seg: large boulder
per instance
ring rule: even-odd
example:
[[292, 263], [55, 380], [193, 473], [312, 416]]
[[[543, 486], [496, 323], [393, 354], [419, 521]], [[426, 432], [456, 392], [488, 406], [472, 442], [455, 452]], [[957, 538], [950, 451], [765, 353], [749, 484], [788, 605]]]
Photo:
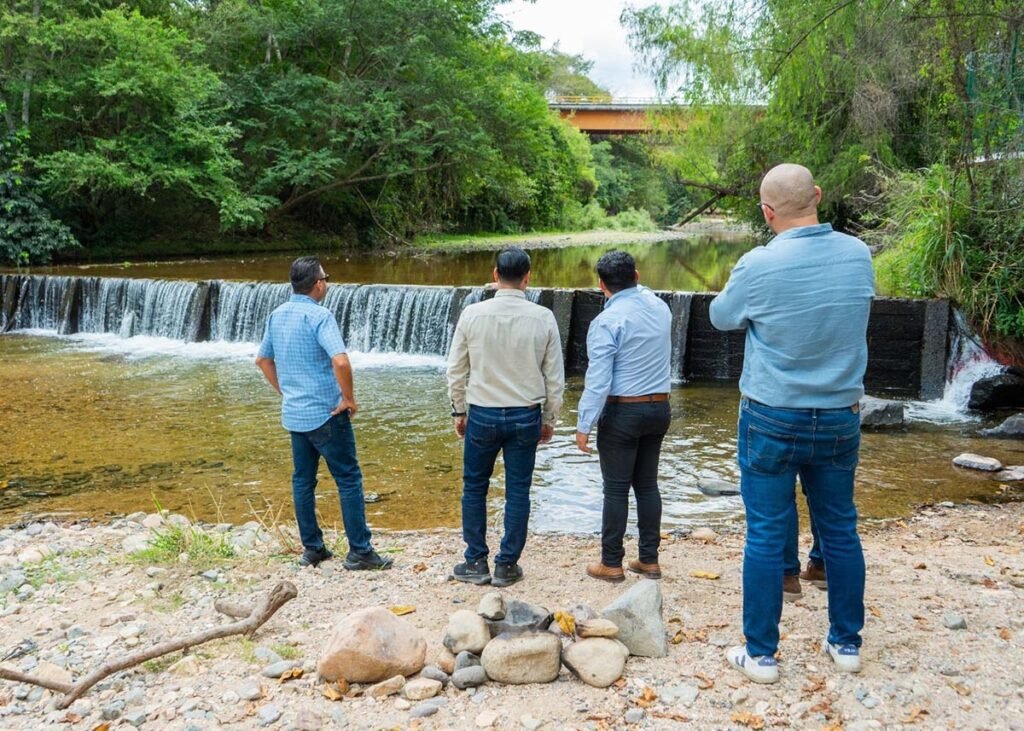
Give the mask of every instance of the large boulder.
[[1015, 370], [981, 379], [972, 385], [968, 407], [980, 411], [989, 411], [1001, 408], [1019, 408], [1024, 407], [1024, 376]]
[[499, 620], [486, 620], [492, 637], [508, 632], [527, 631], [539, 631], [546, 630], [553, 620], [553, 614], [543, 607], [516, 600], [506, 601], [505, 608], [505, 616]]
[[603, 617], [614, 622], [619, 629], [617, 639], [624, 644], [632, 655], [651, 657], [665, 657], [668, 653], [668, 646], [662, 614], [662, 596], [659, 581], [643, 579], [639, 581], [631, 588], [606, 607], [602, 613]]
[[409, 676], [419, 672], [425, 665], [426, 643], [419, 630], [384, 607], [372, 607], [357, 611], [341, 619], [336, 626], [321, 655], [318, 665], [319, 675], [329, 681], [343, 680], [359, 683], [376, 683], [398, 675]]
[[880, 399], [864, 395], [859, 404], [860, 412], [860, 422], [862, 427], [877, 428], [899, 427], [905, 424], [905, 407], [902, 402]]
[[563, 664], [584, 682], [592, 686], [602, 688], [609, 686], [621, 677], [630, 651], [620, 642], [612, 639], [595, 637], [581, 640], [570, 645], [563, 653]]
[[484, 670], [490, 679], [507, 684], [547, 683], [553, 681], [558, 675], [561, 665], [561, 642], [557, 636], [545, 631], [523, 631], [501, 634], [491, 640], [484, 649], [481, 659]]
[[1019, 413], [1009, 417], [996, 427], [980, 430], [980, 435], [991, 437], [1020, 439], [1024, 439], [1024, 413]]
[[452, 614], [445, 629], [442, 644], [451, 652], [456, 655], [465, 651], [479, 655], [491, 637], [486, 620], [476, 613], [468, 610], [459, 610]]

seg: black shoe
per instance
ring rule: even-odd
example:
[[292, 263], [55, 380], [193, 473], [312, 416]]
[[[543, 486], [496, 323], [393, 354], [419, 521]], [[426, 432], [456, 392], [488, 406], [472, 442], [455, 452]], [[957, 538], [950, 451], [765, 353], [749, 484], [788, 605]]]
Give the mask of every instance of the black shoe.
[[494, 576], [491, 582], [493, 586], [504, 587], [509, 586], [516, 583], [524, 578], [523, 572], [520, 566], [516, 563], [512, 564], [500, 563], [495, 563]]
[[393, 558], [389, 557], [385, 558], [380, 556], [377, 552], [371, 550], [364, 554], [360, 554], [350, 551], [347, 556], [343, 564], [345, 569], [350, 570], [383, 570], [391, 568], [393, 564]]
[[299, 565], [303, 567], [308, 566], [316, 567], [322, 562], [331, 559], [334, 554], [325, 547], [315, 550], [306, 548], [298, 561]]
[[486, 558], [471, 562], [468, 561], [458, 564], [454, 567], [453, 574], [454, 579], [458, 581], [480, 585], [491, 583], [491, 575]]

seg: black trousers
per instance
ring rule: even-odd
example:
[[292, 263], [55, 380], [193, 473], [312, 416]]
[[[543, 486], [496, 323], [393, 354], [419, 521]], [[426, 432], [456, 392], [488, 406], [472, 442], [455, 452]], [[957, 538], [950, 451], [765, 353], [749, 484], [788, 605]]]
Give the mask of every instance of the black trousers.
[[639, 537], [639, 560], [644, 563], [657, 563], [660, 540], [660, 529], [662, 506], [657, 477], [662, 442], [671, 422], [671, 409], [668, 401], [632, 403], [607, 403], [598, 424], [597, 445], [603, 480], [602, 563], [610, 567], [620, 567], [624, 556], [623, 541], [627, 524], [629, 491], [631, 486], [636, 496]]

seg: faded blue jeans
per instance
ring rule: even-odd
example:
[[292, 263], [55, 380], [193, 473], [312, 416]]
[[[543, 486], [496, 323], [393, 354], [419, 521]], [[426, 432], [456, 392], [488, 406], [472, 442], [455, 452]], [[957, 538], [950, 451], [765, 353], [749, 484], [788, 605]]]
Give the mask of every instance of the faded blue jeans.
[[750, 656], [773, 655], [777, 652], [783, 599], [782, 582], [786, 545], [796, 520], [795, 483], [798, 474], [806, 492], [809, 510], [817, 530], [828, 575], [829, 642], [860, 646], [864, 615], [865, 562], [857, 528], [857, 513], [853, 501], [855, 472], [860, 442], [859, 412], [853, 407], [837, 409], [791, 409], [770, 407], [745, 398], [741, 399], [738, 429], [738, 458], [747, 529], [743, 573], [743, 628]]
[[[801, 567], [799, 556], [799, 523], [798, 516], [794, 513], [794, 520], [787, 541], [784, 556], [784, 576], [799, 576]], [[809, 522], [812, 535], [812, 546], [808, 555], [809, 561], [819, 567], [825, 566], [820, 546], [820, 541], [813, 517], [809, 517]], [[806, 489], [801, 482], [801, 487], [806, 499]]]
[[294, 468], [292, 483], [294, 508], [303, 547], [317, 551], [324, 547], [323, 536], [316, 517], [315, 494], [319, 461], [322, 456], [337, 485], [344, 527], [350, 551], [363, 555], [371, 551], [371, 534], [366, 522], [362, 476], [356, 453], [354, 434], [349, 415], [345, 412], [331, 418], [320, 427], [310, 432], [290, 432]]
[[489, 552], [486, 539], [488, 487], [498, 453], [502, 452], [505, 471], [505, 495], [504, 532], [495, 563], [516, 564], [525, 546], [530, 510], [530, 490], [541, 427], [541, 409], [537, 407], [483, 407], [470, 405], [468, 413], [464, 444], [462, 515], [463, 534], [466, 545], [464, 557], [470, 562], [486, 559]]

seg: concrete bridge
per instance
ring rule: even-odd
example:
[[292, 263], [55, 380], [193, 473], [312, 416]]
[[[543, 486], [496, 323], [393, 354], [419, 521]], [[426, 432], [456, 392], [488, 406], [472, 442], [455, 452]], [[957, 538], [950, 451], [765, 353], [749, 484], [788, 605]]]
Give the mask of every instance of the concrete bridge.
[[549, 108], [559, 111], [561, 117], [582, 131], [594, 136], [607, 135], [642, 134], [665, 129], [677, 130], [682, 129], [678, 115], [659, 114], [659, 111], [667, 112], [674, 105], [665, 104], [654, 98], [613, 97], [609, 96], [559, 96], [549, 102]]

